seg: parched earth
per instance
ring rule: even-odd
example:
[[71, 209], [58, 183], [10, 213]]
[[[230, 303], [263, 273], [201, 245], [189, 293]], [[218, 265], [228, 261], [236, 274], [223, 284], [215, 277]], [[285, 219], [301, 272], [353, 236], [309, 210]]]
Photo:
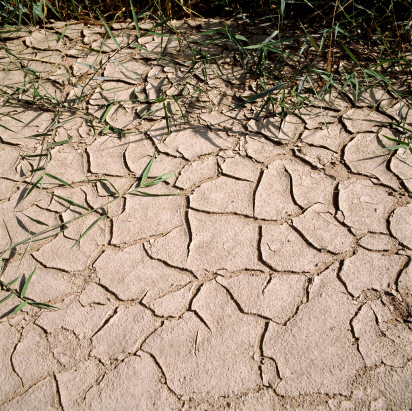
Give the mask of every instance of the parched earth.
[[[254, 84], [233, 64], [231, 46], [210, 45], [204, 52], [217, 55], [219, 66], [205, 64], [188, 73], [191, 50], [180, 41], [149, 34], [139, 38], [138, 47], [127, 46], [136, 32], [120, 24], [113, 27], [121, 52], [109, 36], [103, 41], [104, 28], [72, 24], [58, 43], [64, 24], [43, 30], [23, 31], [8, 36], [7, 45], [15, 57], [2, 53], [0, 63], [3, 94], [1, 107], [0, 162], [0, 249], [25, 238], [44, 229], [39, 221], [51, 226], [69, 221], [84, 210], [49, 193], [53, 193], [88, 208], [97, 208], [116, 196], [112, 183], [122, 194], [135, 186], [154, 153], [159, 152], [148, 177], [177, 170], [168, 181], [140, 191], [177, 195], [154, 197], [131, 194], [108, 205], [103, 217], [81, 241], [72, 246], [103, 211], [75, 220], [49, 238], [18, 247], [4, 256], [2, 279], [6, 284], [20, 274], [25, 279], [37, 267], [26, 293], [28, 300], [53, 304], [59, 310], [43, 310], [27, 305], [17, 314], [9, 315], [20, 302], [15, 296], [0, 305], [0, 410], [209, 410], [412, 410], [412, 200], [412, 155], [382, 149], [394, 144], [383, 136], [398, 137], [389, 125], [401, 115], [402, 124], [412, 129], [412, 114], [390, 93], [375, 88], [361, 95], [355, 108], [353, 91], [328, 96], [284, 118], [258, 100], [231, 111], [243, 96], [255, 95]], [[181, 33], [220, 27], [220, 22], [172, 22]], [[45, 157], [26, 157], [42, 153], [50, 142], [63, 143], [52, 147], [46, 170], [33, 171]], [[39, 185], [25, 198], [31, 185], [45, 172], [66, 181], [72, 188], [44, 175], [42, 191]], [[30, 105], [34, 87], [43, 98], [41, 105]], [[259, 42], [269, 35], [262, 29], [254, 31]], [[201, 35], [203, 42], [214, 38], [214, 33]], [[3, 289], [0, 299], [9, 294]]]

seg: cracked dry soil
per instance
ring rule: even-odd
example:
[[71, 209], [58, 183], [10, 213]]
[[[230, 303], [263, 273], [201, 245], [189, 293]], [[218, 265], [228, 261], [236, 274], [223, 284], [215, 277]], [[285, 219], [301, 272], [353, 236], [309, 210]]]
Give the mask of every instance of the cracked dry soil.
[[[12, 298], [1, 306], [0, 335], [0, 410], [225, 410], [412, 410], [412, 261], [412, 156], [381, 150], [391, 144], [381, 135], [396, 136], [388, 127], [399, 111], [399, 103], [388, 93], [376, 89], [362, 95], [356, 108], [349, 92], [303, 109], [301, 118], [289, 113], [284, 120], [265, 111], [258, 120], [259, 101], [230, 112], [248, 83], [221, 50], [221, 73], [209, 66], [208, 80], [201, 70], [190, 77], [189, 94], [199, 86], [208, 91], [188, 98], [184, 88], [186, 67], [175, 62], [189, 55], [179, 42], [170, 42], [165, 55], [176, 61], [159, 60], [152, 52], [160, 52], [160, 37], [146, 36], [140, 40], [144, 49], [126, 48], [116, 54], [115, 61], [106, 62], [97, 79], [86, 83], [90, 65], [107, 60], [117, 50], [111, 39], [102, 44], [103, 27], [70, 26], [64, 39], [56, 45], [56, 37], [62, 26], [32, 32], [15, 34], [7, 45], [32, 68], [41, 70], [45, 90], [71, 105], [83, 89], [87, 97], [78, 113], [66, 112], [60, 120], [69, 120], [56, 130], [55, 141], [72, 140], [55, 148], [47, 170], [75, 187], [58, 187], [46, 178], [44, 191], [36, 190], [22, 202], [33, 163], [21, 155], [39, 153], [41, 140], [23, 138], [43, 131], [54, 119], [54, 112], [7, 104], [0, 108], [2, 125], [21, 134], [2, 129], [0, 151], [0, 215], [6, 222], [14, 242], [27, 237], [27, 231], [40, 231], [24, 214], [52, 225], [75, 217], [78, 209], [50, 196], [47, 190], [93, 208], [105, 203], [114, 193], [110, 186], [84, 180], [107, 177], [121, 192], [133, 186], [157, 148], [159, 154], [151, 171], [152, 176], [179, 169], [173, 179], [147, 190], [152, 193], [175, 193], [184, 195], [153, 198], [130, 196], [109, 206], [107, 220], [100, 223], [71, 250], [73, 243], [96, 218], [91, 216], [77, 221], [51, 239], [32, 244], [21, 263], [18, 257], [9, 254], [2, 279], [8, 281], [37, 267], [26, 297], [59, 306], [58, 312], [27, 308], [12, 317], [3, 316], [17, 304]], [[162, 89], [166, 96], [182, 95], [181, 109], [188, 121], [183, 123], [180, 110], [168, 99], [167, 106], [171, 119], [171, 133], [168, 137], [163, 108], [136, 99], [161, 97]], [[118, 101], [106, 117], [110, 125], [133, 133], [95, 135], [88, 119], [101, 116], [110, 101]], [[19, 83], [27, 74], [6, 67], [8, 59], [4, 54], [0, 62], [4, 87]], [[217, 22], [173, 22], [183, 31], [214, 28]], [[134, 35], [120, 24], [113, 29], [121, 46]], [[9, 241], [4, 225], [0, 226], [0, 246], [6, 249]], [[404, 123], [412, 128], [412, 113], [404, 114]], [[100, 56], [85, 49], [84, 45], [102, 49]], [[95, 122], [97, 133], [104, 128]]]

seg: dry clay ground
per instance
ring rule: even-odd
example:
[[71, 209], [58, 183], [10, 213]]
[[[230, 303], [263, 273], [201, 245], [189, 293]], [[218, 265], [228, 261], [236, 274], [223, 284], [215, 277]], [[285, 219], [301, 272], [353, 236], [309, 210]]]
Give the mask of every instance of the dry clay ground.
[[[388, 127], [401, 111], [403, 123], [411, 127], [412, 117], [391, 94], [376, 89], [362, 95], [355, 109], [351, 92], [320, 100], [301, 112], [301, 118], [289, 113], [284, 120], [265, 109], [256, 120], [261, 100], [229, 112], [242, 93], [255, 93], [231, 62], [230, 53], [211, 46], [206, 53], [219, 55], [221, 72], [213, 64], [186, 76], [191, 51], [172, 39], [162, 55], [175, 61], [160, 60], [153, 53], [162, 53], [161, 38], [147, 34], [138, 41], [143, 49], [128, 47], [119, 52], [110, 37], [102, 45], [103, 27], [87, 27], [79, 24], [70, 26], [60, 43], [55, 40], [63, 25], [48, 29], [12, 34], [6, 44], [20, 60], [40, 74], [38, 93], [45, 95], [43, 107], [21, 103], [32, 98], [28, 89], [13, 94], [1, 108], [0, 183], [0, 242], [2, 250], [10, 246], [6, 226], [14, 243], [43, 228], [34, 219], [51, 226], [75, 218], [83, 209], [51, 196], [51, 192], [91, 209], [107, 202], [116, 194], [110, 183], [89, 180], [106, 178], [122, 193], [135, 185], [157, 148], [159, 154], [149, 174], [153, 177], [171, 170], [179, 170], [169, 181], [142, 191], [180, 195], [165, 197], [128, 196], [109, 205], [107, 213], [79, 243], [70, 247], [98, 216], [95, 212], [70, 224], [54, 237], [30, 244], [22, 261], [25, 245], [5, 255], [2, 280], [7, 283], [20, 274], [25, 278], [37, 267], [26, 293], [28, 299], [52, 304], [60, 310], [41, 310], [28, 305], [15, 315], [6, 316], [20, 301], [14, 296], [0, 306], [0, 410], [245, 410], [412, 410], [412, 340], [411, 317], [412, 295], [412, 156], [381, 150], [392, 143], [381, 136], [396, 136]], [[44, 157], [24, 157], [41, 152], [47, 142], [66, 142], [51, 149], [52, 157], [45, 171], [72, 184], [71, 188], [45, 176], [42, 192], [38, 186], [24, 199], [30, 186], [45, 170], [29, 174]], [[25, 80], [32, 87], [30, 76], [8, 63], [15, 58], [2, 53], [2, 87], [10, 93]], [[135, 33], [116, 24], [113, 29], [121, 48]], [[177, 23], [180, 31], [213, 28], [213, 22]], [[154, 101], [164, 95], [172, 133], [168, 136], [163, 103]], [[35, 138], [23, 138], [46, 131], [60, 111], [59, 126]], [[84, 47], [103, 48], [100, 55]], [[98, 122], [104, 116], [111, 129]], [[117, 128], [131, 133], [115, 134]]]

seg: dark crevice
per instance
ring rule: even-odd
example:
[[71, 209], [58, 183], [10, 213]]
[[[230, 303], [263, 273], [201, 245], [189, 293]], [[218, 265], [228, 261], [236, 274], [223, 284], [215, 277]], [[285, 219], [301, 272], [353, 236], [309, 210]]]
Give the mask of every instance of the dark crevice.
[[356, 335], [354, 328], [353, 322], [360, 312], [363, 307], [363, 304], [357, 308], [357, 309], [355, 313], [349, 322], [349, 326], [352, 336], [352, 337], [354, 340], [355, 341], [357, 350], [364, 362], [366, 362], [364, 357], [360, 349], [359, 344], [359, 339]]
[[340, 212], [339, 203], [339, 182], [338, 182], [334, 185], [332, 193], [332, 204], [334, 208], [335, 212], [334, 215], [336, 220], [336, 216], [338, 212], [339, 210]]
[[22, 379], [18, 372], [16, 370], [14, 366], [14, 364], [12, 360], [13, 357], [17, 348], [17, 347], [21, 341], [22, 336], [21, 333], [19, 339], [15, 345], [13, 350], [11, 354], [10, 355], [9, 361], [12, 369], [13, 371], [19, 379], [21, 384], [21, 387], [24, 387], [24, 384]]
[[60, 389], [56, 375], [53, 375], [52, 377], [55, 383], [56, 389], [56, 393], [58, 405], [63, 411], [64, 409], [62, 402], [61, 394]]
[[268, 279], [262, 289], [262, 293], [261, 291], [262, 296], [264, 296], [266, 289], [270, 284], [271, 283], [273, 278], [271, 274], [269, 272]]
[[[290, 321], [297, 315], [300, 310], [301, 307], [309, 302], [310, 293], [310, 289], [313, 283], [313, 277], [308, 277], [307, 280], [305, 287], [305, 294], [301, 301], [295, 308], [294, 312], [290, 315], [288, 319], [282, 323], [282, 326], [287, 326]], [[324, 271], [329, 268], [328, 266]]]
[[188, 269], [181, 267], [175, 266], [166, 261], [162, 259], [153, 257], [149, 252], [147, 249], [146, 243], [142, 243], [143, 249], [146, 255], [150, 260], [159, 262], [166, 266], [167, 267], [185, 274], [189, 274], [192, 280], [197, 278], [193, 272]]
[[264, 357], [263, 347], [265, 335], [266, 335], [269, 325], [269, 321], [266, 321], [264, 324], [262, 332], [260, 336], [259, 343], [259, 347], [258, 345], [259, 350], [260, 360], [258, 368], [259, 370], [260, 378], [262, 382], [262, 386], [263, 384], [263, 377], [262, 360]]
[[107, 245], [112, 245], [112, 242], [114, 230], [114, 223], [112, 218], [109, 218], [107, 222]]
[[164, 383], [163, 383], [172, 394], [177, 398], [179, 398], [178, 394], [170, 388], [170, 387], [167, 382], [167, 378], [166, 374], [158, 361], [155, 356], [151, 352], [142, 350], [140, 351], [142, 352], [150, 356], [150, 357], [155, 364], [156, 367], [164, 380]]
[[91, 160], [90, 155], [87, 149], [85, 150], [83, 150], [83, 155], [85, 156], [85, 160], [84, 161], [86, 174], [90, 174], [92, 175], [95, 173], [92, 173], [91, 168]]
[[284, 167], [285, 174], [286, 173], [289, 177], [289, 187], [290, 197], [295, 206], [296, 206], [302, 210], [303, 210], [304, 207], [301, 206], [296, 199], [293, 188], [293, 179], [292, 175], [286, 167]]
[[256, 198], [257, 191], [259, 187], [264, 174], [266, 169], [266, 167], [261, 169], [257, 178], [256, 181], [255, 185], [253, 189], [252, 199], [253, 203], [253, 215], [255, 216]]
[[289, 224], [289, 227], [298, 234], [303, 241], [310, 247], [314, 249], [320, 253], [325, 254], [331, 256], [337, 255], [340, 253], [335, 253], [329, 250], [320, 248], [316, 246], [312, 243], [310, 241], [303, 233], [302, 231], [298, 229], [295, 225], [291, 224]]
[[354, 299], [355, 297], [348, 289], [346, 282], [345, 282], [341, 276], [341, 273], [343, 269], [344, 264], [344, 260], [340, 260], [342, 261], [339, 261], [339, 265], [337, 270], [336, 275], [337, 280], [341, 283], [350, 297]]
[[412, 258], [409, 256], [404, 256], [407, 257], [404, 263], [399, 269], [395, 276], [393, 283], [397, 291], [399, 292], [398, 288], [399, 282], [399, 280], [403, 273], [412, 263]]
[[232, 179], [238, 181], [250, 183], [252, 183], [255, 181], [239, 177], [229, 174], [222, 172], [219, 175], [219, 177], [224, 177]]
[[235, 298], [229, 289], [225, 286], [220, 283], [219, 284], [227, 293], [232, 301], [235, 305], [239, 312], [244, 315], [252, 316], [256, 318], [262, 319], [265, 321], [271, 321], [272, 319], [263, 315], [259, 314], [246, 312], [241, 306], [240, 304]]
[[[386, 164], [386, 167], [389, 172], [393, 175], [394, 175], [398, 182], [402, 190], [403, 190], [406, 192], [410, 193], [410, 191], [403, 180], [396, 172], [392, 170], [392, 162], [395, 158], [396, 157], [396, 153], [393, 153], [393, 154], [388, 160]], [[409, 168], [410, 166], [412, 172], [412, 165], [405, 162]], [[399, 159], [397, 160], [401, 161], [403, 160]]]
[[262, 241], [263, 237], [262, 232], [262, 226], [258, 226], [257, 246], [257, 258], [258, 262], [259, 262], [267, 268], [272, 271], [277, 272], [271, 265], [264, 260], [262, 253]]
[[105, 327], [117, 313], [119, 308], [120, 307], [116, 307], [111, 315], [107, 318], [106, 319], [100, 327], [91, 335], [90, 339], [91, 339]]
[[129, 173], [134, 174], [133, 169], [132, 171], [127, 161], [126, 156], [126, 152], [129, 145], [128, 144], [126, 148], [123, 152], [122, 155], [122, 159], [124, 167], [126, 168]]
[[214, 332], [212, 330], [207, 323], [203, 318], [196, 310], [190, 309], [189, 308], [188, 312], [192, 312], [205, 327], [212, 333]]
[[189, 217], [190, 201], [190, 197], [186, 196], [184, 200], [184, 210], [183, 217], [188, 235], [187, 253], [187, 257], [188, 259], [190, 253], [190, 249], [193, 239], [193, 234]]
[[123, 300], [116, 295], [117, 294], [105, 285], [100, 282], [97, 284], [103, 289], [112, 297], [113, 297], [116, 302], [123, 301], [125, 300]]

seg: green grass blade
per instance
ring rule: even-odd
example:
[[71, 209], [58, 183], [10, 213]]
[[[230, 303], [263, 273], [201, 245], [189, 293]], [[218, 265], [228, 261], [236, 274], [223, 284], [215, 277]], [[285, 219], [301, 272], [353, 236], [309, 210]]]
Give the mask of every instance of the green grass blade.
[[27, 278], [25, 282], [21, 292], [20, 295], [21, 298], [24, 298], [26, 292], [29, 284], [34, 273], [36, 269], [36, 266], [31, 273]]
[[27, 198], [30, 194], [36, 187], [38, 185], [43, 181], [44, 176], [42, 175], [31, 187], [23, 198], [22, 201]]
[[44, 171], [45, 169], [45, 167], [41, 167], [34, 169], [28, 171], [33, 174], [34, 173], [41, 171]]
[[394, 150], [403, 149], [407, 149], [409, 148], [409, 144], [405, 143], [399, 145], [388, 147], [384, 147], [381, 149], [386, 150]]
[[16, 278], [10, 282], [6, 284], [6, 287], [10, 288], [12, 284], [13, 285], [20, 277], [20, 276]]
[[70, 23], [68, 23], [63, 30], [61, 34], [60, 32], [57, 36], [56, 41], [56, 43], [57, 45], [64, 36], [66, 32], [68, 27], [69, 27]]
[[58, 142], [54, 142], [50, 144], [50, 147], [54, 147], [66, 144], [72, 141], [72, 137], [70, 137], [70, 138], [63, 141]]
[[284, 87], [287, 83], [283, 82], [273, 87], [263, 91], [264, 92], [259, 93], [252, 97], [229, 110], [230, 111], [234, 110], [243, 106], [249, 103], [257, 100], [264, 97], [269, 94]]
[[12, 292], [9, 294], [0, 301], [0, 304], [4, 303], [6, 301], [15, 294]]
[[114, 190], [118, 195], [120, 195], [119, 191], [116, 188], [113, 183], [108, 180], [108, 179], [103, 178], [101, 179], [96, 179], [88, 180], [88, 182], [107, 182]]
[[[59, 19], [63, 19], [61, 17], [51, 5], [47, 0], [45, 0], [45, 2], [47, 5], [52, 11]], [[64, 32], [66, 30], [65, 28]], [[67, 26], [66, 27], [67, 29]]]
[[49, 193], [54, 197], [56, 197], [64, 201], [73, 206], [75, 206], [81, 208], [85, 210], [90, 211], [89, 208], [86, 207], [71, 200], [61, 196], [54, 193]]
[[148, 182], [143, 186], [145, 187], [150, 187], [158, 184], [169, 179], [171, 177], [177, 173], [174, 170], [173, 172], [167, 173], [157, 177], [154, 179]]
[[141, 34], [140, 33], [140, 29], [138, 23], [136, 14], [135, 9], [133, 5], [133, 4], [132, 0], [130, 0], [130, 5], [135, 26], [137, 33], [138, 38], [140, 38]]
[[320, 50], [316, 43], [312, 37], [306, 30], [302, 23], [300, 23], [306, 34], [311, 44], [315, 49], [318, 53], [319, 54], [321, 54]]
[[26, 306], [28, 302], [27, 301], [23, 301], [23, 302], [19, 304], [11, 314], [12, 315], [17, 313], [21, 310]]
[[28, 304], [37, 308], [46, 309], [58, 309], [58, 308], [52, 305], [46, 303], [34, 302], [30, 302], [29, 300]]
[[73, 187], [70, 184], [63, 180], [51, 174], [47, 173], [45, 173], [45, 177], [46, 176], [55, 180], [59, 182], [64, 185], [68, 186], [69, 187]]
[[35, 223], [41, 225], [46, 226], [48, 227], [49, 225], [37, 219], [33, 218], [29, 216], [24, 213], [22, 214], [24, 215], [29, 219]]
[[108, 107], [103, 115], [102, 119], [100, 120], [103, 122], [107, 121], [106, 120], [106, 118], [110, 111], [114, 105], [116, 103], [112, 102]]
[[119, 50], [121, 49], [117, 41], [112, 32], [103, 18], [100, 14], [99, 11], [96, 10], [97, 13], [99, 17], [103, 23], [108, 33], [114, 42], [116, 46], [118, 49]]
[[156, 153], [155, 153], [150, 161], [146, 167], [143, 172], [141, 181], [140, 186], [141, 187], [145, 187], [146, 181], [151, 168], [156, 157]]
[[11, 235], [8, 228], [6, 223], [3, 217], [3, 222], [6, 229], [6, 231], [10, 241], [10, 244], [12, 244], [12, 240]]
[[104, 218], [106, 218], [106, 215], [102, 215], [93, 222], [85, 231], [77, 240], [73, 245], [71, 248], [75, 247], [81, 240], [82, 239], [89, 233], [98, 222]]
[[166, 124], [168, 132], [169, 137], [170, 135], [170, 129], [169, 122], [169, 118], [166, 105], [167, 104], [163, 103], [163, 106], [165, 114]]
[[360, 65], [357, 59], [356, 58], [348, 48], [344, 45], [342, 41], [340, 41], [340, 42], [342, 46], [345, 50], [347, 53], [355, 63], [356, 64], [360, 67]]

